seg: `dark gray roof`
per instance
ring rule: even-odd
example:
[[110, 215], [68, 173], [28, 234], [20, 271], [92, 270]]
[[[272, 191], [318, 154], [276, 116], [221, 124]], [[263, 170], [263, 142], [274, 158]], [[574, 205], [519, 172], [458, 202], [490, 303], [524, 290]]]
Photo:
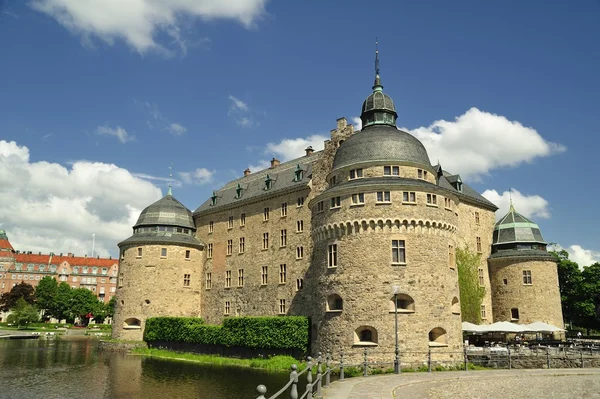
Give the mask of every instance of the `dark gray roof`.
[[390, 96], [386, 94], [381, 91], [375, 91], [367, 97], [363, 103], [361, 112], [363, 113], [369, 112], [375, 110], [385, 110], [390, 111], [395, 113], [396, 112], [393, 100]]
[[349, 180], [329, 188], [322, 194], [335, 195], [335, 193], [351, 188], [357, 188], [374, 185], [377, 186], [395, 187], [400, 186], [421, 187], [425, 189], [435, 187], [435, 185], [424, 180], [418, 179], [387, 177], [378, 177], [374, 178], [365, 178]]
[[509, 211], [504, 217], [497, 222], [494, 228], [492, 245], [496, 245], [510, 243], [540, 243], [545, 244], [544, 240], [538, 225], [517, 212], [511, 204]]
[[137, 233], [118, 244], [119, 247], [131, 245], [144, 245], [153, 244], [178, 245], [201, 249], [204, 247], [203, 243], [200, 241], [193, 235], [178, 233], [159, 231], [154, 232], [149, 232]]
[[504, 250], [498, 251], [490, 255], [489, 259], [510, 258], [516, 257], [519, 258], [531, 258], [547, 260], [556, 260], [556, 258], [548, 252], [539, 250], [523, 250], [511, 249], [509, 250]]
[[[222, 208], [236, 203], [240, 203], [257, 199], [263, 196], [271, 196], [275, 193], [297, 188], [299, 189], [307, 187], [312, 174], [313, 163], [317, 161], [322, 151], [283, 163], [273, 168], [266, 169], [235, 180], [231, 181], [219, 190], [214, 192], [216, 195], [216, 204], [211, 206], [212, 202], [210, 198], [194, 211], [195, 214]], [[295, 175], [298, 165], [303, 172], [301, 181], [295, 181]], [[265, 183], [267, 174], [272, 181], [272, 187], [267, 190]], [[237, 199], [237, 194], [238, 184], [241, 189], [241, 196]]]
[[[468, 201], [474, 202], [478, 204], [482, 205], [495, 211], [498, 207], [462, 181], [462, 191], [459, 192], [452, 183], [456, 183], [459, 179], [459, 175], [454, 175], [442, 169], [442, 176], [438, 176], [438, 185], [452, 191], [462, 199]], [[437, 174], [441, 168], [440, 164], [433, 167]]]
[[333, 170], [357, 164], [364, 163], [382, 161], [409, 163], [423, 166], [430, 169], [431, 165], [426, 149], [420, 141], [412, 135], [389, 125], [372, 125], [364, 128], [360, 131], [351, 136], [340, 145], [336, 154], [333, 165]]
[[134, 227], [159, 225], [185, 227], [195, 230], [195, 226], [193, 220], [191, 211], [189, 210], [171, 195], [166, 195], [166, 196], [147, 207], [142, 211]]

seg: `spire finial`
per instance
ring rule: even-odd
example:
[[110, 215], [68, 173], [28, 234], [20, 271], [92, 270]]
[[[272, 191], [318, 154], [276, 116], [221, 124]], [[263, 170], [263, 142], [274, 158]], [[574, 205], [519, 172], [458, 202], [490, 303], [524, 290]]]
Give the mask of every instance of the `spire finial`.
[[379, 60], [378, 55], [379, 54], [378, 49], [378, 40], [376, 36], [376, 41], [375, 46], [376, 44], [375, 59], [375, 80], [373, 88], [374, 91], [381, 91], [383, 87], [382, 87], [379, 74], [380, 74]]
[[513, 188], [509, 187], [509, 195], [510, 205], [509, 212], [513, 212], [515, 211], [512, 200], [512, 189]]
[[168, 191], [167, 195], [172, 195], [172, 170], [173, 164], [172, 161], [169, 167], [169, 180]]

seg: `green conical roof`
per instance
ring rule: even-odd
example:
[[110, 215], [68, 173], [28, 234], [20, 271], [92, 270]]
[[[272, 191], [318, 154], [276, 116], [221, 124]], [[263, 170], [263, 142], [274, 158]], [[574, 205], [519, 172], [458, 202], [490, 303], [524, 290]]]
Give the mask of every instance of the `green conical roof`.
[[539, 226], [535, 223], [517, 212], [511, 202], [511, 205], [508, 213], [495, 224], [493, 235], [493, 245], [511, 243], [537, 243], [546, 244], [541, 233]]

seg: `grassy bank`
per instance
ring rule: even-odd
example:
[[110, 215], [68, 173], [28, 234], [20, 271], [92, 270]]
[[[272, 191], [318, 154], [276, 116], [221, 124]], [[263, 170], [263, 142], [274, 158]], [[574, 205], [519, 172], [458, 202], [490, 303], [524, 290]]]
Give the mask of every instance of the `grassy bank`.
[[211, 355], [204, 355], [189, 353], [184, 353], [158, 349], [134, 349], [131, 353], [140, 355], [180, 361], [187, 361], [204, 364], [208, 364], [222, 366], [227, 366], [246, 367], [262, 369], [270, 371], [290, 371], [291, 364], [297, 364], [300, 370], [305, 367], [304, 362], [300, 362], [292, 357], [288, 356], [277, 356], [267, 359], [258, 358], [254, 359], [243, 359], [223, 357]]

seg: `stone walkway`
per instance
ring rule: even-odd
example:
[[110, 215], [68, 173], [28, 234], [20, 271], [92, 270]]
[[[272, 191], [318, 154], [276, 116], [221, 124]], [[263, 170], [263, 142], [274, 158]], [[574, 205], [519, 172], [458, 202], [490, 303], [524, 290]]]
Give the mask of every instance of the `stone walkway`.
[[470, 371], [420, 373], [406, 373], [399, 375], [388, 375], [350, 378], [343, 381], [334, 381], [329, 388], [323, 390], [323, 399], [399, 399], [403, 398], [418, 399], [449, 399], [453, 398], [470, 399], [499, 399], [542, 398], [546, 399], [571, 398], [581, 399], [600, 398], [600, 369], [521, 369], [519, 370]]

